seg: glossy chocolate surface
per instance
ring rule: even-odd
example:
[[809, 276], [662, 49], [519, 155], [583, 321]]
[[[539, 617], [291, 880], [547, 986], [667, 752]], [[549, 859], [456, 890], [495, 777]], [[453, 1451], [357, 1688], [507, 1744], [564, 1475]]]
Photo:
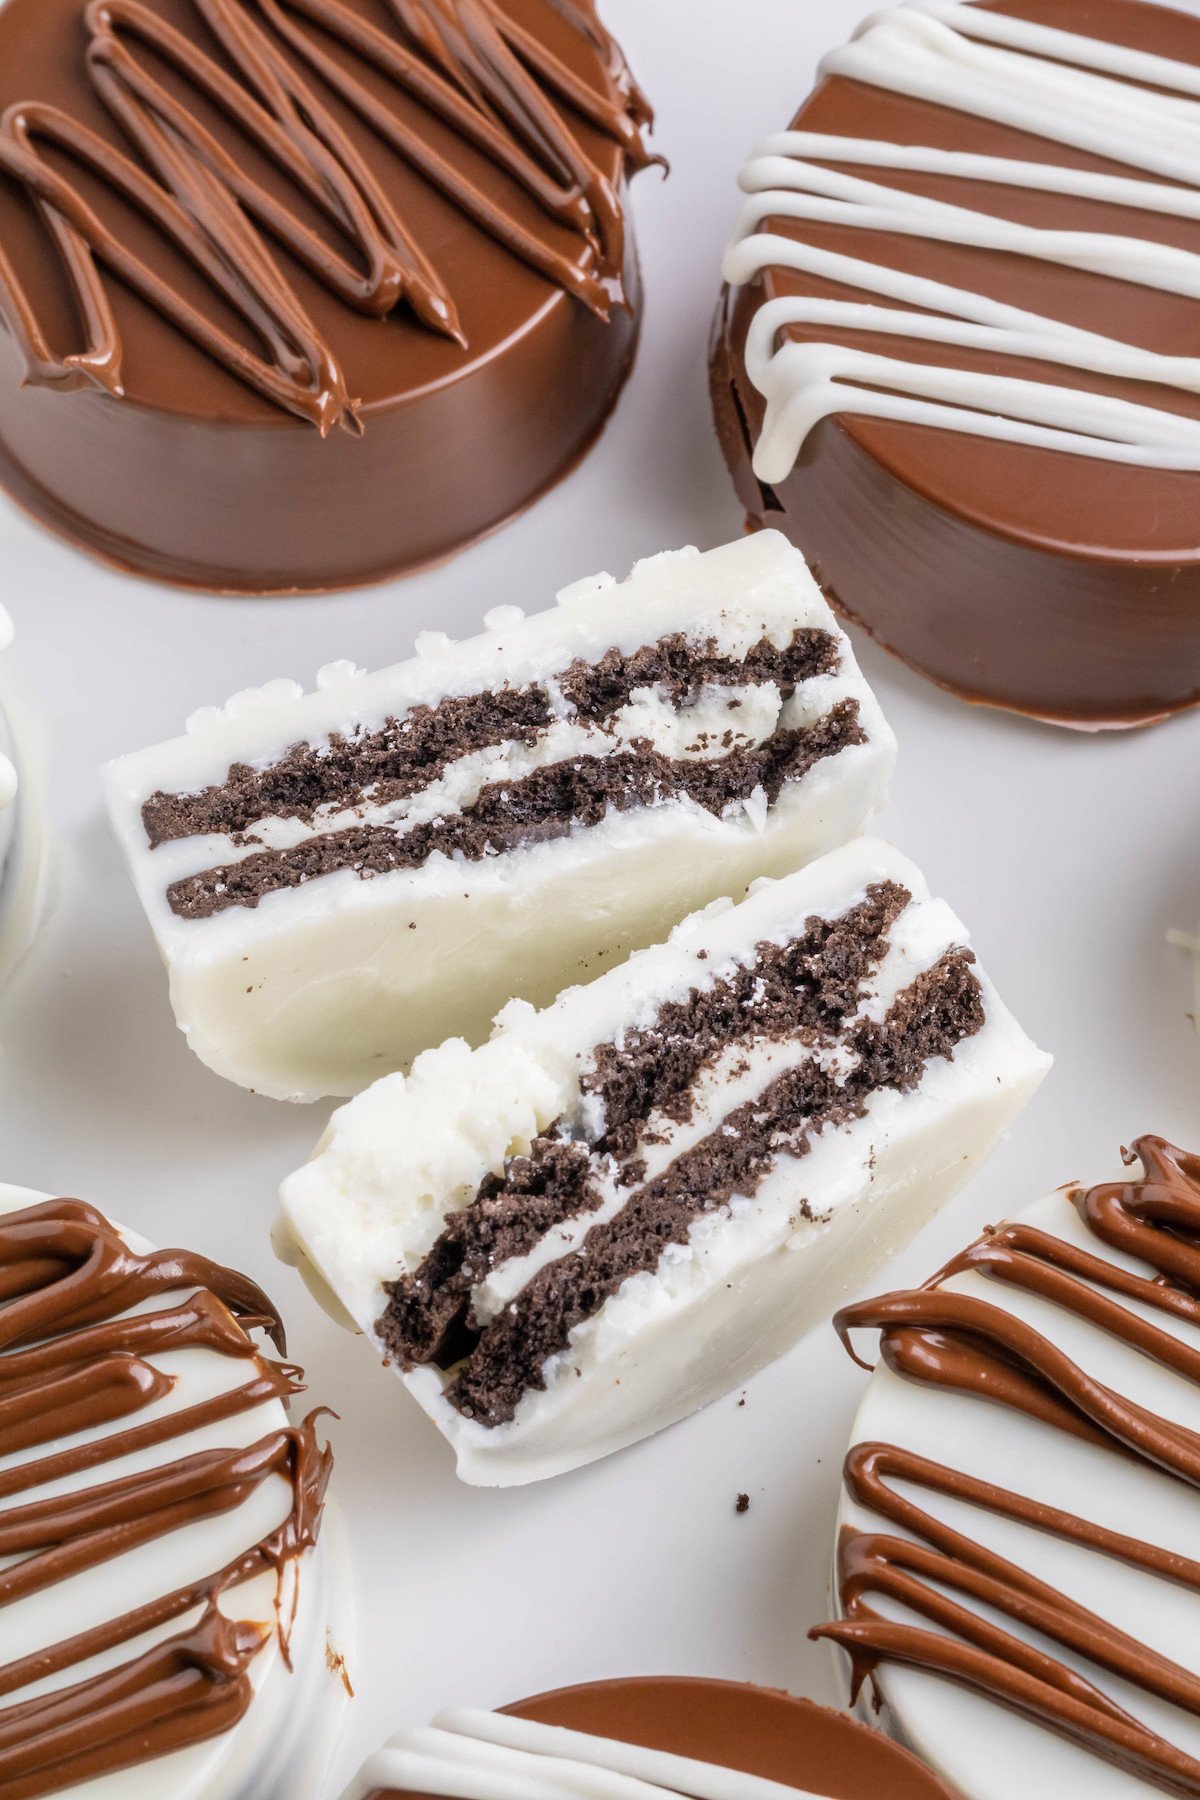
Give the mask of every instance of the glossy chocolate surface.
[[95, 0], [7, 0], [0, 24], [0, 478], [29, 509], [75, 541], [139, 572], [215, 588], [272, 592], [361, 582], [437, 559], [498, 524], [558, 477], [593, 438], [629, 369], [636, 337], [637, 266], [622, 214], [624, 175], [644, 163], [645, 104], [587, 0], [472, 0], [469, 35], [439, 0]]
[[[1200, 697], [1200, 473], [1140, 468], [903, 422], [839, 415], [815, 427], [791, 476], [770, 490], [756, 482], [749, 463], [763, 417], [763, 400], [746, 377], [742, 357], [748, 325], [763, 298], [790, 293], [849, 299], [866, 297], [829, 281], [770, 269], [763, 282], [724, 296], [713, 343], [713, 394], [721, 443], [751, 522], [784, 528], [803, 549], [831, 599], [903, 659], [963, 697], [1082, 725], [1131, 724], [1196, 704]], [[892, 266], [1168, 354], [1194, 355], [1196, 304], [1189, 298], [1004, 252], [863, 232], [847, 226], [772, 220], [769, 228], [835, 252], [884, 259]], [[836, 77], [824, 81], [798, 112], [795, 128], [1128, 174], [1120, 165], [954, 110]], [[955, 179], [869, 171], [873, 179], [1037, 227], [1130, 234], [1200, 253], [1200, 223], [1045, 193]], [[1135, 0], [1004, 0], [990, 9], [1200, 65], [1200, 19]], [[1083, 387], [1200, 417], [1198, 396], [980, 352], [954, 350], [957, 367]], [[894, 339], [790, 326], [788, 333], [895, 354]], [[911, 360], [945, 361], [945, 351], [913, 340], [903, 351]]]
[[[919, 1761], [887, 1739], [837, 1711], [773, 1690], [709, 1679], [657, 1677], [595, 1682], [542, 1695], [504, 1709], [521, 1717], [721, 1765], [838, 1800], [948, 1800], [950, 1791]], [[429, 1796], [388, 1791], [371, 1796], [369, 1800], [432, 1800]]]

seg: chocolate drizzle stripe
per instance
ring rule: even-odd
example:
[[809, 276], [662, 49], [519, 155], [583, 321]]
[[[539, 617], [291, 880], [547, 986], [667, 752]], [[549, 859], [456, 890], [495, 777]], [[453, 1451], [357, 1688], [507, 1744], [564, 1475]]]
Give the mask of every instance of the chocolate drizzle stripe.
[[[862, 1507], [911, 1535], [902, 1539], [847, 1527], [838, 1548], [841, 1619], [814, 1633], [840, 1643], [851, 1656], [854, 1691], [888, 1662], [906, 1664], [960, 1683], [1045, 1725], [1141, 1779], [1177, 1795], [1200, 1796], [1200, 1762], [1155, 1732], [1053, 1654], [985, 1620], [951, 1596], [976, 1601], [1126, 1683], [1200, 1718], [1200, 1673], [1176, 1664], [897, 1492], [895, 1483], [951, 1498], [1116, 1560], [1200, 1594], [1200, 1562], [887, 1444], [869, 1443], [852, 1449], [844, 1469], [848, 1492]], [[1155, 1137], [1142, 1137], [1125, 1157], [1141, 1163], [1140, 1177], [1071, 1192], [1066, 1200], [1097, 1239], [1138, 1258], [1155, 1274], [1138, 1275], [1020, 1221], [989, 1234], [953, 1261], [929, 1287], [845, 1307], [835, 1321], [845, 1343], [856, 1330], [877, 1330], [887, 1366], [909, 1380], [985, 1398], [1152, 1470], [1200, 1488], [1200, 1435], [1147, 1409], [1096, 1380], [1034, 1327], [976, 1294], [943, 1288], [948, 1277], [964, 1270], [1021, 1287], [1193, 1383], [1200, 1383], [1200, 1352], [1111, 1296], [1118, 1295], [1192, 1324], [1200, 1322], [1200, 1161]], [[937, 1630], [883, 1617], [872, 1601], [898, 1599]]]
[[568, 836], [574, 828], [599, 826], [610, 809], [618, 813], [688, 800], [716, 816], [760, 791], [773, 806], [786, 783], [800, 780], [816, 762], [866, 740], [856, 700], [843, 700], [812, 726], [780, 730], [755, 749], [733, 749], [720, 758], [683, 761], [644, 746], [548, 765], [518, 778], [484, 785], [475, 801], [458, 812], [402, 829], [366, 824], [314, 836], [294, 846], [262, 852], [176, 880], [165, 890], [170, 911], [185, 919], [203, 919], [237, 906], [253, 909], [268, 894], [295, 889], [320, 876], [350, 870], [363, 880], [398, 870], [421, 868], [435, 853], [472, 861]]
[[0, 1783], [7, 1800], [32, 1800], [107, 1773], [130, 1767], [233, 1729], [248, 1709], [254, 1695], [246, 1671], [266, 1640], [263, 1628], [226, 1620], [213, 1603], [207, 1608], [200, 1624], [104, 1676], [22, 1703], [0, 1716]]
[[[122, 393], [122, 345], [101, 269], [107, 269], [227, 370], [274, 404], [326, 431], [359, 428], [356, 406], [332, 348], [312, 323], [267, 244], [271, 238], [350, 307], [381, 318], [405, 304], [424, 325], [465, 344], [453, 298], [320, 94], [322, 83], [481, 229], [603, 317], [621, 293], [623, 226], [619, 202], [606, 177], [586, 156], [554, 102], [566, 99], [623, 147], [632, 166], [648, 162], [639, 137], [649, 111], [588, 0], [555, 0], [556, 11], [590, 44], [603, 47], [604, 92], [588, 90], [492, 0], [391, 0], [392, 31], [383, 31], [336, 0], [195, 0], [196, 11], [235, 74], [137, 0], [91, 0], [85, 11], [88, 75], [97, 95], [137, 153], [136, 159], [59, 108], [30, 101], [9, 107], [0, 121], [0, 170], [24, 188], [41, 217], [71, 285], [86, 347], [72, 354], [56, 354], [10, 261], [0, 248], [0, 307], [23, 352], [29, 381]], [[580, 250], [573, 257], [515, 219], [324, 49], [313, 31], [353, 52], [506, 173], [553, 224], [576, 232]], [[258, 354], [185, 297], [107, 227], [75, 184], [52, 163], [44, 147], [66, 153], [167, 239], [262, 345]], [[189, 108], [137, 58], [126, 40], [145, 46], [234, 123], [345, 240], [354, 258], [341, 254], [249, 175]]]
[[[507, 687], [418, 705], [372, 729], [294, 745], [266, 768], [234, 763], [222, 782], [193, 793], [155, 792], [142, 806], [142, 821], [150, 847], [194, 835], [215, 832], [237, 835], [267, 817], [299, 818], [310, 824], [318, 808], [379, 804], [405, 798], [442, 776], [450, 764], [481, 749], [514, 741], [529, 747], [554, 724], [557, 712], [548, 686], [533, 685], [518, 689]], [[551, 680], [565, 701], [569, 720], [605, 727], [643, 686], [661, 690], [677, 706], [693, 703], [709, 686], [777, 685], [785, 699], [803, 682], [837, 671], [842, 657], [836, 636], [818, 627], [798, 627], [786, 645], [776, 646], [765, 636], [740, 658], [721, 652], [714, 638], [698, 643], [677, 632], [628, 654], [612, 648], [594, 662], [576, 659]]]
[[[286, 1400], [296, 1392], [290, 1371], [264, 1359], [260, 1376], [196, 1407], [186, 1408], [156, 1420], [102, 1437], [91, 1437], [69, 1450], [0, 1471], [0, 1498], [7, 1498], [22, 1491], [100, 1466], [105, 1462], [144, 1450], [192, 1430], [216, 1423], [274, 1399]], [[88, 1425], [99, 1422], [94, 1414]]]
[[640, 1181], [639, 1140], [653, 1115], [681, 1123], [692, 1116], [695, 1080], [729, 1047], [801, 1037], [814, 1047], [833, 1044], [888, 949], [888, 931], [913, 896], [896, 882], [873, 884], [862, 902], [832, 919], [814, 915], [795, 939], [783, 946], [762, 942], [748, 963], [677, 1000], [663, 1003], [651, 1023], [591, 1050], [580, 1084], [582, 1094], [600, 1100], [603, 1132], [591, 1144], [551, 1131], [535, 1140], [528, 1155], [508, 1159], [501, 1174], [486, 1177], [470, 1204], [446, 1214], [442, 1233], [418, 1268], [388, 1285], [388, 1306], [379, 1326], [390, 1356], [406, 1368], [431, 1360], [448, 1367], [473, 1346], [466, 1322], [472, 1290], [487, 1274], [532, 1250], [547, 1232], [598, 1207], [606, 1179], [632, 1188]]
[[[0, 1473], [0, 1497], [32, 1495], [0, 1512], [0, 1607], [25, 1599], [205, 1519], [235, 1512], [266, 1482], [282, 1476], [291, 1488], [291, 1505], [282, 1524], [207, 1576], [0, 1667], [0, 1695], [17, 1697], [0, 1710], [0, 1790], [23, 1800], [114, 1771], [228, 1730], [252, 1701], [249, 1666], [274, 1631], [225, 1619], [217, 1604], [220, 1594], [264, 1572], [282, 1573], [316, 1541], [331, 1460], [315, 1437], [316, 1414], [240, 1448], [211, 1447], [41, 1499], [34, 1490], [199, 1431], [299, 1391], [298, 1371], [260, 1355], [247, 1331], [264, 1328], [282, 1348], [282, 1329], [266, 1294], [244, 1277], [185, 1251], [133, 1252], [103, 1216], [76, 1201], [50, 1201], [0, 1217], [0, 1452], [9, 1456], [67, 1435], [81, 1441]], [[139, 1424], [125, 1422], [169, 1397], [177, 1382], [155, 1366], [154, 1354], [205, 1350], [246, 1365], [247, 1378], [232, 1389]], [[131, 1661], [31, 1700], [20, 1692], [200, 1609], [200, 1619]], [[174, 1302], [156, 1310], [128, 1312], [162, 1295]], [[286, 1658], [288, 1625], [280, 1616], [277, 1633]]]

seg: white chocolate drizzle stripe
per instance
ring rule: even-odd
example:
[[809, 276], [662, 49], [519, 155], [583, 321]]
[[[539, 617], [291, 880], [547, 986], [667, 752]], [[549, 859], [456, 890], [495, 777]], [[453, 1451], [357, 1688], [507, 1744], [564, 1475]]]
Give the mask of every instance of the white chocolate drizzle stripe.
[[464, 1800], [663, 1800], [667, 1796], [688, 1796], [692, 1800], [817, 1800], [804, 1790], [721, 1766], [499, 1714], [457, 1707], [440, 1713], [431, 1726], [402, 1732], [367, 1763], [343, 1800], [357, 1800], [379, 1788], [401, 1788]]
[[[1164, 355], [865, 260], [834, 254], [759, 228], [770, 217], [847, 226], [1019, 255], [1200, 299], [1200, 255], [1140, 238], [1030, 227], [819, 166], [828, 161], [1033, 189], [1188, 219], [1200, 219], [1200, 105], [1200, 69], [948, 0], [909, 0], [866, 21], [855, 41], [826, 57], [821, 70], [988, 119], [1186, 184], [1181, 187], [1047, 164], [802, 132], [768, 138], [741, 172], [741, 185], [750, 196], [726, 256], [725, 277], [743, 286], [772, 266], [840, 282], [899, 305], [782, 297], [759, 307], [746, 340], [746, 374], [768, 403], [753, 469], [765, 483], [783, 481], [816, 423], [837, 412], [886, 418], [1147, 467], [1200, 470], [1200, 422], [1168, 410], [1061, 385], [921, 364], [828, 343], [777, 342], [787, 325], [876, 332], [1041, 362], [1200, 394], [1200, 359]], [[1163, 94], [1128, 85], [1141, 80], [1173, 91]]]

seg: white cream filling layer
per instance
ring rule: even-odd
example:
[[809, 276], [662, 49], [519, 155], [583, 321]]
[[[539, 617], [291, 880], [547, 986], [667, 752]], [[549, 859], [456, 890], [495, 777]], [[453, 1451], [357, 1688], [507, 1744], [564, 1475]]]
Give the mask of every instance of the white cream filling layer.
[[[924, 884], [910, 863], [867, 842], [849, 846], [787, 882], [765, 882], [740, 908], [721, 900], [679, 925], [667, 943], [639, 953], [586, 987], [570, 989], [540, 1013], [520, 1000], [504, 1008], [491, 1041], [475, 1050], [455, 1039], [421, 1055], [410, 1074], [385, 1077], [335, 1113], [313, 1159], [284, 1186], [284, 1212], [296, 1223], [296, 1235], [332, 1273], [340, 1296], [366, 1331], [379, 1316], [379, 1281], [417, 1268], [439, 1237], [445, 1212], [468, 1203], [487, 1174], [499, 1174], [508, 1159], [528, 1152], [534, 1139], [560, 1120], [597, 1138], [604, 1128], [595, 1101], [580, 1096], [580, 1075], [597, 1044], [620, 1041], [623, 1031], [651, 1026], [664, 1004], [682, 1001], [752, 960], [761, 941], [784, 942], [802, 928], [810, 913], [842, 913], [862, 900], [872, 880], [895, 878], [920, 894]], [[939, 920], [960, 927], [943, 903], [926, 901]], [[352, 1233], [343, 1231], [347, 1212], [355, 1220]]]
[[475, 804], [485, 786], [519, 781], [538, 770], [587, 757], [605, 759], [641, 741], [676, 762], [719, 760], [735, 749], [755, 749], [783, 729], [801, 729], [818, 721], [836, 701], [835, 682], [826, 676], [808, 684], [786, 701], [772, 683], [707, 691], [694, 706], [677, 707], [655, 690], [643, 690], [603, 728], [560, 719], [541, 732], [532, 744], [513, 740], [469, 753], [453, 761], [440, 776], [403, 798], [378, 803], [368, 787], [361, 800], [349, 806], [321, 805], [310, 820], [271, 814], [253, 822], [243, 833], [199, 833], [159, 844], [152, 853], [164, 887], [183, 877], [221, 865], [231, 865], [266, 851], [290, 849], [318, 835], [363, 826], [390, 828], [398, 833], [463, 812]]
[[[645, 1171], [639, 1186], [665, 1172], [679, 1156], [719, 1129], [731, 1110], [756, 1098], [768, 1084], [786, 1071], [812, 1061], [848, 1068], [850, 1060], [836, 1046], [814, 1053], [812, 1046], [798, 1040], [776, 1043], [760, 1040], [753, 1044], [733, 1044], [705, 1070], [693, 1087], [694, 1102], [690, 1118], [682, 1124], [654, 1112], [631, 1155], [645, 1161]], [[532, 1251], [502, 1263], [472, 1289], [471, 1306], [478, 1323], [487, 1325], [512, 1302], [543, 1268], [579, 1250], [589, 1230], [617, 1216], [631, 1200], [637, 1189], [616, 1184], [615, 1169], [597, 1164], [600, 1198], [596, 1208], [552, 1228]], [[675, 1247], [665, 1253], [669, 1259]]]
[[[701, 1070], [691, 1089], [692, 1105], [683, 1123], [656, 1111], [649, 1116], [630, 1157], [645, 1163], [639, 1186], [664, 1174], [677, 1159], [723, 1128], [730, 1114], [753, 1101], [786, 1072], [809, 1064], [834, 1074], [841, 1086], [859, 1061], [843, 1041], [815, 1046], [800, 1036], [780, 1041], [758, 1038], [735, 1040]], [[921, 906], [907, 906], [888, 931], [888, 948], [860, 1003], [844, 1024], [843, 1039], [862, 1021], [882, 1021], [898, 994], [956, 943], [957, 920], [944, 902], [930, 901]], [[636, 1190], [617, 1187], [609, 1170], [603, 1170], [598, 1207], [554, 1228], [533, 1251], [503, 1263], [472, 1290], [472, 1308], [480, 1324], [490, 1323], [542, 1268], [578, 1249], [591, 1228], [618, 1215]], [[722, 1230], [722, 1220], [743, 1221], [753, 1206], [751, 1198], [735, 1196], [729, 1205], [694, 1222], [686, 1245], [671, 1245], [664, 1253], [664, 1265], [686, 1263]], [[598, 1097], [580, 1095], [577, 1109], [591, 1113], [597, 1136], [603, 1132], [603, 1107]]]
[[[341, 663], [322, 671], [317, 692], [305, 695], [294, 681], [270, 682], [197, 715], [186, 736], [125, 757], [105, 770], [109, 810], [142, 899], [167, 959], [220, 957], [233, 949], [232, 938], [257, 937], [328, 914], [404, 903], [407, 891], [424, 892], [424, 871], [397, 871], [384, 877], [391, 898], [341, 871], [242, 909], [232, 932], [224, 914], [184, 921], [172, 914], [163, 893], [173, 880], [271, 848], [288, 848], [314, 834], [363, 822], [421, 821], [468, 806], [486, 781], [509, 779], [569, 755], [606, 754], [616, 742], [645, 738], [669, 756], [686, 760], [721, 754], [742, 739], [760, 743], [783, 725], [812, 723], [843, 698], [857, 699], [867, 744], [837, 757], [839, 786], [871, 785], [852, 772], [863, 758], [889, 765], [895, 746], [845, 637], [795, 549], [777, 533], [766, 532], [705, 554], [685, 550], [640, 562], [624, 584], [599, 576], [563, 592], [556, 608], [525, 618], [514, 608], [495, 609], [480, 636], [455, 645], [438, 633], [422, 634], [416, 657], [370, 676]], [[501, 688], [545, 687], [557, 716], [546, 741], [531, 748], [513, 742], [464, 757], [427, 789], [394, 807], [323, 809], [314, 823], [268, 818], [249, 827], [257, 843], [236, 844], [218, 832], [149, 848], [140, 816], [143, 803], [156, 793], [189, 794], [224, 784], [235, 762], [263, 771], [300, 743], [319, 750], [335, 735], [351, 738], [421, 706]], [[837, 640], [838, 671], [806, 682], [781, 709], [778, 687], [709, 688], [696, 703], [679, 707], [654, 690], [640, 689], [603, 731], [570, 722], [556, 679], [575, 659], [596, 663], [613, 647], [625, 655], [679, 632], [739, 661], [764, 638], [782, 650], [802, 626], [825, 630]], [[628, 814], [600, 825], [596, 849], [620, 853], [633, 819]], [[427, 867], [430, 896], [455, 889], [438, 857]], [[814, 808], [822, 808], [823, 770], [819, 764], [802, 785]], [[351, 883], [377, 891], [365, 902], [342, 891]], [[567, 850], [563, 839], [553, 860], [556, 870]]]

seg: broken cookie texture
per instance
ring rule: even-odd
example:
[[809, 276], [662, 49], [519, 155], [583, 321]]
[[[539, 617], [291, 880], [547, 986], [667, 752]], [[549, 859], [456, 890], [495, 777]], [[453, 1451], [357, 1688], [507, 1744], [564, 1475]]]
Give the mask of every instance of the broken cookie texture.
[[378, 730], [361, 729], [349, 737], [335, 731], [321, 744], [298, 743], [263, 769], [237, 762], [223, 782], [191, 794], [154, 793], [142, 806], [142, 820], [150, 845], [210, 832], [240, 833], [270, 817], [294, 817], [312, 825], [320, 810], [403, 799], [444, 774], [449, 764], [474, 752], [512, 740], [529, 747], [563, 715], [591, 725], [609, 726], [639, 688], [656, 689], [676, 706], [695, 705], [706, 687], [776, 686], [789, 699], [799, 682], [835, 673], [842, 653], [835, 635], [816, 628], [799, 626], [782, 646], [764, 638], [740, 658], [718, 653], [715, 637], [701, 644], [679, 631], [628, 656], [613, 648], [593, 664], [577, 657], [560, 676], [517, 690], [505, 684], [489, 691], [418, 704], [401, 718], [389, 717]]
[[165, 892], [172, 911], [184, 919], [202, 919], [235, 906], [254, 908], [266, 896], [345, 869], [364, 880], [396, 870], [417, 870], [437, 855], [473, 862], [567, 836], [575, 829], [599, 826], [609, 814], [689, 800], [717, 818], [760, 795], [773, 806], [787, 781], [798, 781], [819, 759], [865, 741], [856, 701], [846, 700], [811, 726], [781, 730], [761, 746], [727, 748], [718, 760], [690, 763], [665, 755], [642, 740], [629, 749], [553, 763], [512, 779], [488, 783], [462, 810], [399, 829], [394, 824], [365, 824], [315, 836], [286, 848], [265, 851], [172, 883]]
[[109, 809], [171, 977], [172, 1003], [194, 1049], [210, 1066], [258, 1091], [290, 1099], [356, 1091], [451, 1034], [482, 1042], [498, 1009], [514, 995], [545, 1005], [563, 986], [608, 968], [714, 898], [800, 866], [859, 831], [886, 791], [895, 744], [846, 641], [797, 552], [773, 533], [704, 554], [680, 552], [641, 563], [623, 585], [600, 577], [565, 592], [556, 608], [526, 619], [511, 606], [492, 610], [483, 635], [460, 644], [427, 632], [413, 660], [369, 677], [335, 664], [315, 695], [275, 682], [200, 717], [189, 736], [124, 759], [108, 769]]
[[1046, 1065], [996, 997], [948, 907], [931, 898], [918, 872], [885, 844], [857, 842], [783, 881], [762, 884], [741, 906], [710, 907], [657, 946], [540, 1013], [515, 1005], [482, 1049], [447, 1043], [336, 1114], [315, 1160], [285, 1183], [280, 1247], [369, 1334], [453, 1443], [465, 1478], [490, 1484], [530, 1480], [597, 1457], [690, 1412], [780, 1352], [926, 1218], [1024, 1103]]

